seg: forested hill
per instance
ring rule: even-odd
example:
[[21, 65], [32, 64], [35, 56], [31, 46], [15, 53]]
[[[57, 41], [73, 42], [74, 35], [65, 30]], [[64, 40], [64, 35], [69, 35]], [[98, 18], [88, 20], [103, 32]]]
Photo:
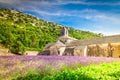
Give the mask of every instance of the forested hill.
[[[0, 8], [0, 44], [1, 44], [10, 49], [12, 52], [17, 53], [22, 51], [23, 54], [24, 52], [24, 51], [29, 49], [30, 50], [42, 50], [47, 43], [52, 42], [58, 38], [60, 31], [63, 26], [55, 23], [45, 21], [41, 19], [39, 19], [30, 15], [26, 14], [23, 13], [18, 11], [6, 9], [4, 8]], [[67, 27], [69, 31], [69, 35], [72, 37], [79, 39], [90, 38], [103, 36], [101, 34], [97, 34], [90, 32], [86, 31], [76, 30], [72, 28], [69, 28]]]

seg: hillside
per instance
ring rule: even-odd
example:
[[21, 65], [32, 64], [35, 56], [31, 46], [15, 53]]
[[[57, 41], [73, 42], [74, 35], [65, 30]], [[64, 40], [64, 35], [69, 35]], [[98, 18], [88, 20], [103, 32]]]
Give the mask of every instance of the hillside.
[[[26, 14], [23, 13], [15, 10], [11, 10], [3, 8], [0, 8], [0, 44], [4, 45], [7, 49], [8, 48], [14, 53], [18, 54], [18, 53], [22, 54], [26, 50], [43, 50], [44, 47], [47, 43], [52, 42], [56, 40], [60, 34], [60, 31], [63, 26], [55, 23], [45, 21], [41, 19], [39, 19], [30, 15]], [[100, 37], [103, 35], [99, 34], [96, 34], [88, 31], [84, 31], [78, 30], [68, 27], [67, 27], [69, 31], [69, 35], [72, 37], [79, 39], [92, 38], [96, 37]]]

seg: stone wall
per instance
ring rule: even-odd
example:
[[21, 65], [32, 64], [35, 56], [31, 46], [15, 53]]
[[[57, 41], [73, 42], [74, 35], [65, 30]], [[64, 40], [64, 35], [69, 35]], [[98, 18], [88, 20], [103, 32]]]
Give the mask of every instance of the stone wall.
[[64, 55], [70, 56], [74, 56], [74, 48], [66, 48], [63, 54]]
[[39, 51], [26, 51], [26, 55], [38, 55]]
[[119, 57], [120, 59], [120, 43], [111, 43], [112, 49], [112, 57]]
[[108, 43], [120, 42], [120, 35], [116, 35], [112, 36], [109, 36], [98, 38], [87, 39], [79, 40], [75, 40], [65, 46], [71, 47], [72, 46], [84, 46], [93, 44], [97, 44]]
[[110, 43], [98, 44], [88, 45], [87, 54], [87, 56], [98, 56], [109, 57], [120, 58], [120, 42], [115, 42], [117, 43]]
[[120, 42], [115, 42], [113, 43], [106, 43], [98, 44], [94, 44], [83, 46], [79, 45], [79, 46], [70, 47], [66, 47], [64, 54], [65, 55], [80, 56], [88, 56], [103, 57], [109, 57], [120, 58]]
[[85, 46], [78, 46], [74, 48], [74, 55], [77, 56], [85, 56], [84, 53], [85, 53], [84, 48], [85, 50]]

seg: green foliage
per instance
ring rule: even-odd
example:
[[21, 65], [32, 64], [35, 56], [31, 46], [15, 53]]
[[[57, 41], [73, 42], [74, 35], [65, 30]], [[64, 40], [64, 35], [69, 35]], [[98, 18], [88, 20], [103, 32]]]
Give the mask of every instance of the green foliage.
[[27, 74], [27, 75], [22, 77], [18, 77], [17, 80], [42, 80], [43, 76], [40, 74], [35, 73], [37, 74], [32, 73], [34, 74]]
[[78, 39], [85, 39], [89, 38], [102, 37], [103, 35], [101, 33], [97, 34], [87, 31], [77, 30], [73, 28], [68, 28], [69, 32], [69, 36], [74, 37]]
[[18, 41], [15, 43], [11, 46], [10, 45], [10, 50], [11, 52], [16, 54], [23, 55], [25, 54], [25, 48], [23, 44], [19, 41]]
[[17, 77], [15, 80], [119, 80], [120, 78], [120, 62], [113, 62], [111, 63], [103, 63], [99, 65], [92, 64], [87, 66], [81, 66], [75, 69], [67, 69], [68, 67], [60, 72], [53, 71], [53, 74], [44, 74], [43, 76], [43, 72], [37, 71], [38, 70], [34, 71], [28, 72], [26, 75]]
[[[60, 31], [63, 26], [50, 22], [45, 21], [41, 19], [37, 19], [37, 18], [14, 10], [4, 9], [5, 8], [0, 8], [0, 44], [6, 45], [4, 46], [11, 49], [9, 50], [11, 50], [16, 53], [16, 50], [18, 53], [18, 50], [23, 51], [23, 47], [28, 50], [40, 50], [40, 51], [44, 48], [47, 43], [55, 41], [59, 36], [60, 35]], [[101, 37], [102, 35], [89, 32], [86, 31], [76, 30], [72, 28], [68, 28], [70, 33], [69, 35], [72, 37], [79, 39], [89, 38], [96, 37]], [[18, 43], [19, 41], [19, 45]], [[15, 49], [16, 48], [18, 49]]]

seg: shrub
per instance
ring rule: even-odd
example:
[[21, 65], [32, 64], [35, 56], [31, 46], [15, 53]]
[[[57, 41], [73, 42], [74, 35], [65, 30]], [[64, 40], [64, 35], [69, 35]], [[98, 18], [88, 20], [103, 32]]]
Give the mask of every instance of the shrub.
[[19, 41], [16, 42], [16, 43], [11, 46], [10, 47], [10, 51], [15, 54], [24, 55], [25, 53], [25, 48], [23, 44]]
[[119, 66], [120, 68], [120, 63], [118, 62], [113, 62], [111, 63], [103, 63], [99, 65], [97, 65], [93, 64], [88, 66], [84, 66], [80, 67], [75, 70], [71, 69], [72, 70], [68, 70], [67, 68], [62, 71], [58, 73], [59, 72], [55, 72], [55, 73], [50, 75], [48, 74], [44, 75], [46, 74], [42, 75], [42, 72], [36, 71], [29, 74], [28, 72], [26, 75], [25, 75], [21, 77], [21, 76], [16, 79], [17, 80], [119, 80], [120, 78], [120, 71]]

